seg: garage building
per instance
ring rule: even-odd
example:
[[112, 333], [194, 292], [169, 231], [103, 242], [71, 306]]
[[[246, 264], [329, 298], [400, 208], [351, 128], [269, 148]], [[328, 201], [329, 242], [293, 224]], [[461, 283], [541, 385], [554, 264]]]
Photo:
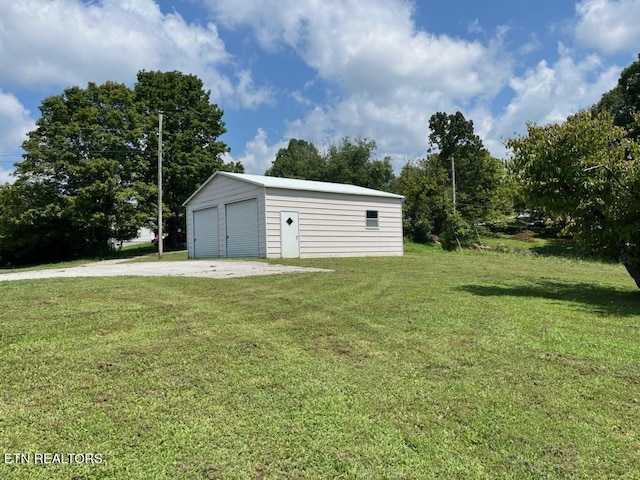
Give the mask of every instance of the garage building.
[[352, 185], [223, 172], [216, 172], [183, 204], [186, 208], [188, 258], [240, 257], [281, 258], [379, 256], [401, 256], [403, 252], [402, 209], [403, 196]]

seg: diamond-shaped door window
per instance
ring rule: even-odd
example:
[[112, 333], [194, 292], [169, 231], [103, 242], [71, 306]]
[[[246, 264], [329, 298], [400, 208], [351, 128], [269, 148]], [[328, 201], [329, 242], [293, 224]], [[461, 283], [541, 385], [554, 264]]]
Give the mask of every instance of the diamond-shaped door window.
[[289, 226], [290, 225], [294, 222], [290, 216], [286, 222]]

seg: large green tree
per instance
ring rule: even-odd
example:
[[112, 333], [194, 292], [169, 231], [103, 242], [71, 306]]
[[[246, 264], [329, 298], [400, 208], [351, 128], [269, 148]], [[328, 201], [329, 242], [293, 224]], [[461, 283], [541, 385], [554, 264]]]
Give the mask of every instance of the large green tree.
[[378, 159], [372, 159], [377, 147], [375, 142], [369, 139], [344, 137], [339, 144], [331, 145], [325, 155], [320, 154], [318, 149], [315, 145], [304, 140], [291, 139], [287, 147], [279, 150], [270, 168], [266, 171], [266, 175], [311, 180], [351, 184], [386, 191], [390, 191], [393, 187], [394, 176], [392, 164], [390, 158]]
[[339, 144], [335, 144], [329, 147], [326, 157], [325, 181], [351, 184], [379, 190], [388, 191], [392, 189], [394, 179], [393, 168], [390, 158], [378, 159], [372, 158], [377, 148], [375, 141], [365, 138], [354, 138], [344, 137]]
[[405, 197], [403, 204], [403, 213], [404, 235], [416, 242], [423, 243], [429, 242], [432, 236], [442, 232], [444, 223], [446, 219], [446, 213], [451, 207], [451, 199], [447, 189], [448, 179], [447, 171], [441, 166], [438, 157], [432, 154], [427, 158], [405, 163], [396, 182], [397, 191]]
[[528, 123], [527, 134], [509, 139], [506, 144], [513, 152], [509, 167], [521, 189], [525, 199], [531, 208], [542, 209], [547, 215], [570, 219], [568, 230], [582, 247], [600, 258], [621, 261], [640, 289], [640, 149], [638, 143], [629, 137], [625, 128], [614, 125], [612, 117], [607, 112], [595, 115], [591, 112], [583, 111], [568, 118], [564, 123], [541, 126]]
[[176, 72], [140, 72], [134, 89], [110, 81], [101, 86], [90, 82], [86, 89], [75, 87], [66, 89], [62, 94], [44, 99], [40, 108], [41, 117], [23, 145], [25, 152], [22, 161], [16, 164], [16, 183], [0, 188], [0, 262], [24, 263], [90, 254], [102, 254], [110, 248], [110, 241], [126, 240], [136, 236], [141, 226], [153, 224], [157, 217], [158, 112], [163, 110], [163, 182], [166, 229], [172, 241], [178, 240], [178, 233], [186, 228], [182, 202], [217, 170], [243, 171], [240, 163], [223, 163], [222, 156], [229, 148], [218, 139], [225, 131], [221, 110], [210, 102], [209, 93], [197, 77]]
[[266, 171], [265, 175], [289, 178], [294, 178], [321, 181], [325, 178], [326, 163], [315, 145], [304, 140], [298, 139], [291, 139], [286, 148], [281, 148], [277, 153], [271, 167]]
[[167, 234], [169, 243], [177, 242], [180, 231], [184, 232], [186, 228], [185, 215], [182, 204], [210, 175], [219, 170], [242, 172], [244, 167], [238, 163], [225, 163], [222, 158], [224, 153], [228, 152], [228, 146], [218, 138], [227, 131], [222, 119], [223, 111], [210, 101], [210, 92], [204, 89], [202, 81], [196, 75], [188, 75], [178, 72], [140, 71], [134, 89], [140, 112], [146, 120], [145, 127], [145, 157], [147, 161], [147, 173], [145, 180], [151, 184], [157, 184], [157, 148], [158, 112], [163, 111], [163, 198], [166, 226], [164, 230]]
[[594, 107], [595, 112], [607, 112], [612, 115], [614, 124], [624, 128], [632, 138], [638, 139], [640, 136], [640, 126], [637, 120], [637, 116], [640, 112], [640, 53], [637, 60], [623, 70], [615, 87], [611, 90], [603, 95], [600, 101]]
[[[477, 222], [491, 220], [506, 213], [511, 205], [506, 194], [504, 165], [501, 161], [492, 157], [474, 132], [473, 122], [464, 118], [463, 113], [448, 114], [438, 111], [429, 119], [429, 130], [430, 154], [424, 159], [407, 163], [403, 168], [397, 182], [397, 191], [405, 196], [404, 207], [405, 233], [415, 241], [423, 242], [434, 236], [439, 236], [446, 248], [454, 248], [471, 232], [470, 225]], [[455, 205], [454, 200], [454, 174], [455, 178]]]
[[505, 207], [502, 187], [504, 179], [504, 166], [501, 161], [491, 156], [485, 148], [480, 138], [475, 134], [472, 120], [467, 120], [460, 111], [453, 114], [437, 112], [429, 119], [429, 138], [431, 149], [435, 151], [441, 167], [446, 170], [453, 197], [453, 176], [455, 176], [455, 189], [456, 201], [454, 207], [465, 221], [474, 222], [485, 220]]
[[20, 263], [72, 257], [76, 255], [104, 253], [109, 247], [109, 239], [124, 240], [134, 237], [151, 214], [146, 200], [155, 190], [145, 182], [146, 165], [140, 152], [141, 118], [135, 104], [133, 92], [123, 84], [108, 82], [103, 85], [89, 83], [86, 89], [76, 87], [68, 88], [61, 94], [44, 99], [40, 107], [41, 117], [23, 145], [25, 153], [21, 162], [16, 163], [15, 184], [2, 186], [2, 206], [0, 210], [0, 246], [2, 261]]

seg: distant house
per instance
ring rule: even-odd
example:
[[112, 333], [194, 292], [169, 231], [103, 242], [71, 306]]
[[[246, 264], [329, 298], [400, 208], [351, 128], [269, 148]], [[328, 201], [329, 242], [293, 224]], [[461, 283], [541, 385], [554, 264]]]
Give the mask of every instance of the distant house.
[[393, 256], [403, 256], [402, 207], [403, 196], [351, 185], [222, 172], [216, 172], [182, 204], [186, 207], [188, 258], [243, 257], [274, 258], [316, 257]]

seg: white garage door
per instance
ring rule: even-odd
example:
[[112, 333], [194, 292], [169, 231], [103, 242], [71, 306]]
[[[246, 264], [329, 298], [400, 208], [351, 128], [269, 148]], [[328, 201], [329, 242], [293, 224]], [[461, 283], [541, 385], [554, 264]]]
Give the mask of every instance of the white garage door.
[[226, 204], [227, 257], [259, 257], [258, 240], [258, 220], [257, 203], [256, 199]]
[[193, 212], [194, 246], [194, 258], [209, 258], [218, 257], [218, 221], [217, 208], [216, 207], [195, 211]]

